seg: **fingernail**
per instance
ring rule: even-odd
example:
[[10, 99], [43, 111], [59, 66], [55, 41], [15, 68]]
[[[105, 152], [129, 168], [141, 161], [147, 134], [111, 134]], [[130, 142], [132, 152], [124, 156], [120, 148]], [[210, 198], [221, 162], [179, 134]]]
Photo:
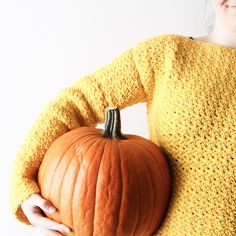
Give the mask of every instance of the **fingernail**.
[[72, 231], [68, 228], [66, 228], [63, 230], [67, 233], [70, 233]]
[[49, 209], [49, 213], [54, 213], [56, 210], [56, 208], [52, 206], [50, 206]]

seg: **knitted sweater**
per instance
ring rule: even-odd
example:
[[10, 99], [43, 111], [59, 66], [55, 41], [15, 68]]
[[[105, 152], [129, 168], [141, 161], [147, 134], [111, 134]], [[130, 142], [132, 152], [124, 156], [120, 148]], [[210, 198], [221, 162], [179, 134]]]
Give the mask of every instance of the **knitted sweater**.
[[60, 92], [57, 97], [46, 106], [33, 125], [31, 130], [19, 151], [13, 167], [10, 201], [12, 210], [18, 220], [29, 224], [20, 207], [20, 206], [31, 194], [40, 192], [36, 181], [37, 171], [48, 147], [56, 138], [68, 131], [81, 126], [94, 126], [104, 122], [104, 109], [109, 106], [116, 106], [120, 109], [142, 102], [147, 104], [147, 111], [149, 135], [150, 140], [161, 146], [170, 164], [172, 176], [172, 194], [168, 211], [160, 228], [157, 232], [157, 236], [236, 236], [236, 180], [235, 176], [236, 162], [236, 68], [236, 49], [190, 39], [182, 35], [174, 34], [161, 34], [142, 41], [124, 52], [107, 65], [80, 79], [71, 86]]

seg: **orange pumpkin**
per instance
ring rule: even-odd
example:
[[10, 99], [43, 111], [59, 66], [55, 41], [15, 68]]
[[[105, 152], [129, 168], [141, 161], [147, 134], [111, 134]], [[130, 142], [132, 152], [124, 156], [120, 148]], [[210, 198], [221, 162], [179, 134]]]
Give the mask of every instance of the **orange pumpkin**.
[[118, 108], [107, 108], [104, 130], [92, 127], [81, 127], [68, 132], [61, 136], [51, 144], [40, 167], [38, 175], [38, 181], [41, 191], [41, 195], [53, 203], [58, 210], [56, 213], [47, 216], [70, 227], [74, 231], [67, 235], [80, 236], [151, 236], [159, 227], [167, 210], [170, 194], [170, 174], [167, 162], [160, 148], [151, 141], [139, 136], [129, 134], [125, 135], [121, 134], [120, 114]]

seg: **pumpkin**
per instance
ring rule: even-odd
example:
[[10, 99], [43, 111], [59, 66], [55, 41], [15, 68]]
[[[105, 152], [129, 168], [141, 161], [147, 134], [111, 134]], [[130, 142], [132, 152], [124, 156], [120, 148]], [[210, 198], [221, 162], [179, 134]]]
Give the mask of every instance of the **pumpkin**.
[[74, 231], [64, 235], [83, 236], [90, 236], [94, 235], [105, 236], [151, 236], [159, 227], [167, 210], [170, 194], [170, 174], [167, 161], [159, 146], [148, 140], [140, 136], [129, 134], [123, 135], [121, 131], [120, 113], [118, 108], [106, 108], [104, 129], [92, 127], [79, 127], [64, 134], [54, 141], [48, 149], [39, 169], [38, 176], [38, 181], [41, 191], [41, 195], [52, 203], [58, 210], [53, 214], [46, 214], [49, 218], [62, 223], [70, 227]]

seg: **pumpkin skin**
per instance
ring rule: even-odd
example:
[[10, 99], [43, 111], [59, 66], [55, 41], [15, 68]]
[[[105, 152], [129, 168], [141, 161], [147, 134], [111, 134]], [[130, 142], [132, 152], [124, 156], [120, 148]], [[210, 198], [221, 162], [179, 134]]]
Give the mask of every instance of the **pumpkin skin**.
[[64, 235], [77, 236], [150, 236], [159, 228], [167, 209], [170, 196], [170, 173], [168, 164], [160, 148], [151, 141], [139, 136], [130, 134], [123, 135], [120, 131], [119, 109], [107, 109], [106, 121], [104, 130], [92, 127], [81, 127], [68, 132], [56, 139], [49, 148], [41, 164], [38, 175], [38, 181], [41, 191], [41, 195], [48, 200], [58, 209], [56, 213], [52, 214], [46, 214], [49, 218], [62, 223], [70, 227], [74, 231]]

